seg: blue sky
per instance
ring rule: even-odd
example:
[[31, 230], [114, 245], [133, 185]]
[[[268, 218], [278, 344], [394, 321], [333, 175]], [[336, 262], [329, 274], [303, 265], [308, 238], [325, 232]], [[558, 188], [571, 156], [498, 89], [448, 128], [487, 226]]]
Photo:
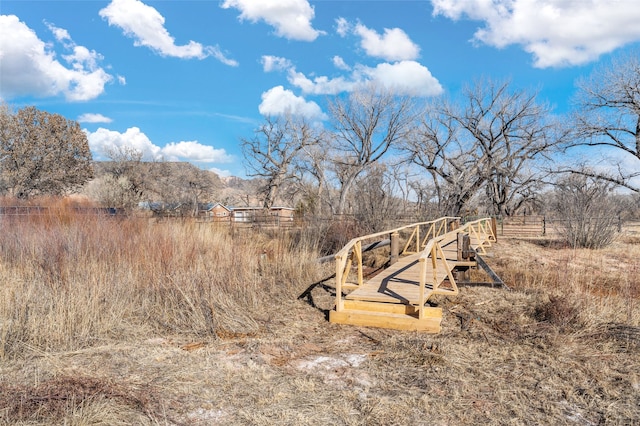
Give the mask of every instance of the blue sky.
[[640, 44], [640, 1], [634, 0], [351, 0], [170, 0], [158, 1], [116, 0], [110, 1], [0, 0], [0, 98], [16, 107], [30, 105], [80, 122], [88, 137], [95, 160], [104, 159], [109, 148], [128, 145], [143, 151], [146, 158], [187, 161], [225, 175], [244, 175], [239, 139], [250, 138], [265, 116], [291, 111], [319, 121], [325, 119], [327, 101], [371, 80], [400, 92], [425, 98], [457, 93], [461, 86], [481, 77], [511, 80], [514, 87], [540, 89], [540, 98], [551, 102], [559, 114], [568, 110], [576, 78], [589, 74], [593, 67]]

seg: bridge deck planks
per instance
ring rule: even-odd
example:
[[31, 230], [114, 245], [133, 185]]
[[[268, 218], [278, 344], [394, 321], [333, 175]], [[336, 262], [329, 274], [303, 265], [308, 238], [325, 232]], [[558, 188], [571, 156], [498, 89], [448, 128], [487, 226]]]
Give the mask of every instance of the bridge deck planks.
[[[459, 260], [463, 248], [458, 249], [459, 234], [463, 232], [468, 236], [471, 247], [483, 253], [495, 239], [480, 226], [449, 233], [435, 238], [436, 248], [436, 273], [435, 282], [437, 290], [433, 290], [434, 277], [433, 262], [429, 257], [423, 264], [419, 260], [424, 253], [425, 245], [421, 247], [422, 253], [413, 254], [400, 258], [397, 262], [359, 286], [352, 282], [343, 285], [342, 290], [353, 289], [346, 297], [341, 293], [337, 295], [336, 309], [330, 312], [329, 321], [335, 323], [371, 327], [378, 327], [402, 330], [411, 330], [437, 333], [441, 330], [442, 308], [430, 306], [418, 307], [420, 300], [420, 274], [424, 271], [426, 283], [423, 300], [427, 300], [434, 294], [457, 294], [457, 286], [447, 281], [451, 271], [458, 266], [463, 269], [477, 266], [475, 259]], [[347, 278], [340, 275], [340, 280]], [[344, 273], [349, 274], [345, 269]]]
[[[419, 304], [420, 263], [419, 259], [422, 253], [417, 253], [402, 258], [381, 273], [363, 283], [361, 287], [356, 289], [346, 296], [346, 300], [356, 300], [378, 302], [408, 304]], [[449, 266], [449, 270], [453, 269], [457, 255], [456, 239], [442, 241], [441, 245]], [[433, 291], [432, 286], [429, 282], [433, 276], [433, 268], [430, 261], [426, 264], [428, 281], [425, 291], [426, 299]], [[448, 276], [448, 271], [443, 268], [438, 268], [437, 275], [438, 284], [442, 283]]]

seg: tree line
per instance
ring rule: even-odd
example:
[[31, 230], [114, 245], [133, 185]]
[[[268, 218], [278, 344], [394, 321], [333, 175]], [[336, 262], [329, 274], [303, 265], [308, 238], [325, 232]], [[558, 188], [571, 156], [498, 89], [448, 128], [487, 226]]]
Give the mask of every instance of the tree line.
[[144, 160], [140, 151], [130, 147], [112, 148], [107, 154], [109, 161], [93, 162], [87, 137], [76, 121], [29, 106], [15, 111], [6, 104], [0, 104], [0, 194], [22, 200], [45, 195], [61, 196], [82, 191], [106, 207], [131, 209], [138, 206], [140, 202], [151, 200], [150, 206], [158, 210], [171, 210], [181, 214], [190, 213], [197, 214], [199, 206], [210, 199], [212, 194], [221, 186], [218, 176], [188, 163], [181, 163], [158, 161], [149, 162]]
[[[415, 218], [448, 215], [486, 214], [504, 216], [547, 208], [570, 210], [561, 203], [579, 195], [587, 199], [610, 199], [610, 190], [618, 186], [640, 195], [640, 188], [633, 180], [640, 175], [639, 166], [632, 170], [588, 167], [577, 162], [562, 164], [557, 160], [578, 151], [606, 147], [640, 165], [640, 62], [636, 54], [620, 59], [578, 81], [574, 111], [560, 117], [534, 90], [516, 88], [508, 81], [480, 79], [467, 85], [458, 96], [443, 96], [427, 100], [399, 95], [372, 84], [328, 101], [328, 122], [318, 123], [293, 114], [265, 118], [251, 137], [240, 140], [247, 169], [258, 185], [255, 194], [266, 209], [277, 203], [295, 206], [300, 213], [318, 215], [354, 215], [373, 230], [382, 226], [387, 218], [408, 215]], [[222, 185], [213, 173], [186, 165], [178, 166], [163, 162], [148, 164], [135, 149], [119, 148], [107, 154], [112, 161], [93, 164], [86, 135], [74, 121], [30, 107], [14, 111], [4, 103], [0, 108], [0, 193], [23, 199], [44, 194], [62, 195], [83, 189], [108, 207], [133, 207], [143, 200], [160, 200], [166, 205], [196, 213], [201, 201], [209, 201]], [[543, 198], [552, 183], [557, 195]]]
[[606, 190], [618, 186], [640, 195], [640, 187], [632, 180], [640, 175], [639, 166], [631, 170], [588, 166], [574, 160], [568, 164], [558, 163], [558, 159], [570, 156], [582, 148], [598, 155], [593, 148], [607, 147], [640, 166], [640, 61], [633, 55], [615, 62], [578, 81], [574, 111], [560, 117], [535, 91], [511, 87], [511, 82], [480, 79], [466, 86], [458, 97], [444, 96], [427, 101], [396, 95], [392, 92], [370, 85], [329, 101], [329, 120], [327, 125], [320, 125], [295, 115], [267, 117], [252, 137], [241, 140], [247, 169], [262, 182], [261, 195], [265, 208], [283, 200], [297, 203], [303, 210], [318, 214], [353, 214], [371, 218], [375, 211], [405, 211], [409, 206], [421, 211], [427, 209], [435, 215], [459, 215], [472, 211], [498, 216], [509, 216], [527, 209], [536, 209], [542, 202], [540, 195], [553, 183], [565, 188], [583, 184]]

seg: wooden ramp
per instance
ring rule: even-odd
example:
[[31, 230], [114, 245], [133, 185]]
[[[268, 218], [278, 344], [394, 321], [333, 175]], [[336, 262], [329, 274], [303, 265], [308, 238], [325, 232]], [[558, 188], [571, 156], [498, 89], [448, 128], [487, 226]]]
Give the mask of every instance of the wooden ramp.
[[[416, 248], [423, 248], [400, 258], [389, 267], [371, 279], [364, 281], [358, 264], [363, 256], [357, 252], [361, 244], [352, 244], [346, 262], [344, 249], [336, 255], [336, 280], [337, 286], [336, 309], [330, 312], [330, 321], [336, 323], [438, 333], [443, 312], [440, 308], [427, 305], [430, 297], [437, 294], [454, 295], [459, 292], [454, 278], [456, 270], [460, 268], [464, 269], [477, 266], [474, 257], [475, 250], [485, 252], [495, 238], [492, 227], [483, 219], [448, 232], [449, 226], [443, 226], [438, 236], [433, 231], [422, 241], [418, 232], [416, 236]], [[346, 281], [346, 277], [355, 262], [359, 282], [351, 283]]]

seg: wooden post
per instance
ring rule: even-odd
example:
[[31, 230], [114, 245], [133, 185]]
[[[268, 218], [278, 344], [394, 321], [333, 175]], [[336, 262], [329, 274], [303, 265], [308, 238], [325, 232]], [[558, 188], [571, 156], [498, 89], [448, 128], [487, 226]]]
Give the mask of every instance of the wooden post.
[[395, 232], [390, 235], [391, 244], [390, 255], [390, 265], [392, 265], [398, 261], [399, 257], [399, 232]]
[[464, 237], [465, 233], [459, 232], [457, 234], [457, 260], [462, 262], [463, 258], [463, 251]]
[[491, 228], [496, 241], [497, 241], [497, 222], [495, 217], [492, 217], [491, 220]]
[[425, 295], [426, 275], [426, 260], [421, 256], [419, 260], [420, 264], [420, 278], [419, 297], [418, 314], [418, 318], [422, 321], [424, 318], [424, 307], [425, 301], [423, 300]]
[[344, 271], [342, 263], [342, 257], [336, 257], [336, 303], [335, 301], [336, 309], [337, 313], [343, 311], [344, 307], [344, 303], [342, 297], [342, 289], [343, 273]]
[[362, 286], [363, 282], [363, 273], [362, 250], [362, 241], [357, 241], [353, 248], [353, 252], [354, 256], [358, 262], [357, 266], [358, 280], [358, 286]]

